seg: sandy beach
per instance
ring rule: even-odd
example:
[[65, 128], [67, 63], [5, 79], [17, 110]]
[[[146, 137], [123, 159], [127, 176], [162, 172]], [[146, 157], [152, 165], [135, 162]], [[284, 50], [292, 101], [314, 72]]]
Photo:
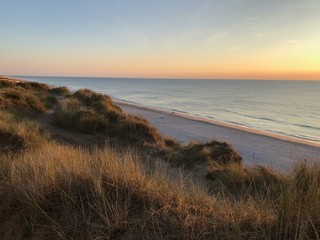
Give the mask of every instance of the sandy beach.
[[270, 166], [279, 170], [288, 171], [295, 162], [307, 160], [310, 162], [320, 162], [320, 144], [303, 140], [278, 135], [250, 129], [247, 128], [206, 119], [181, 113], [173, 112], [168, 110], [156, 109], [116, 100], [115, 101], [125, 112], [145, 118], [152, 124], [158, 128], [163, 135], [171, 137], [186, 144], [193, 140], [207, 141], [212, 140], [224, 141], [230, 143], [242, 156], [246, 165], [255, 165]]

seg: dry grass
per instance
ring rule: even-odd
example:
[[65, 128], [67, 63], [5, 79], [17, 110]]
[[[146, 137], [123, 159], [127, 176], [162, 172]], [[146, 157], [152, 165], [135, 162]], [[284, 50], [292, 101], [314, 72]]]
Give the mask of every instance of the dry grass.
[[71, 91], [68, 88], [63, 86], [64, 87], [57, 87], [51, 88], [47, 91], [51, 94], [61, 96], [69, 96], [71, 95]]
[[232, 201], [238, 202], [243, 201], [249, 201], [254, 202], [262, 208], [271, 210], [276, 219], [272, 228], [274, 233], [268, 233], [268, 236], [273, 236], [277, 239], [319, 239], [320, 223], [320, 165], [309, 166], [304, 162], [295, 165], [292, 171], [285, 175], [281, 174], [270, 168], [260, 167], [244, 167], [237, 164], [231, 164], [224, 166], [214, 165], [207, 175], [208, 183], [211, 193], [218, 196], [222, 193]]
[[[80, 239], [195, 239], [213, 238], [227, 236], [234, 238], [240, 227], [245, 229], [256, 228], [255, 224], [267, 224], [271, 220], [265, 211], [260, 212], [252, 210], [246, 206], [242, 206], [242, 216], [238, 216], [237, 203], [232, 206], [209, 197], [203, 191], [197, 190], [187, 192], [180, 184], [169, 183], [159, 172], [147, 173], [137, 157], [133, 152], [119, 154], [109, 150], [89, 152], [79, 149], [50, 144], [35, 152], [26, 153], [15, 158], [1, 157], [1, 187], [0, 216], [1, 228], [0, 232], [3, 239], [41, 239], [45, 238]], [[258, 223], [252, 221], [255, 216], [261, 219]], [[240, 232], [238, 233], [249, 236], [253, 233]], [[227, 211], [232, 211], [233, 216], [228, 216]]]
[[21, 89], [11, 88], [9, 89], [0, 89], [0, 109], [13, 109], [13, 108], [21, 110], [26, 110], [38, 112], [43, 112], [47, 109], [45, 105], [38, 96], [36, 96], [33, 92], [29, 92]]
[[62, 101], [56, 108], [56, 117], [65, 128], [91, 132], [103, 131], [107, 134], [129, 139], [129, 142], [143, 142], [163, 147], [164, 156], [178, 165], [190, 166], [205, 163], [209, 169], [206, 177], [208, 186], [191, 185], [183, 177], [179, 182], [165, 175], [165, 169], [153, 167], [162, 165], [161, 158], [159, 163], [145, 164], [145, 152], [140, 152], [136, 149], [123, 150], [110, 148], [87, 150], [58, 144], [52, 141], [36, 122], [24, 114], [17, 106], [27, 106], [35, 110], [47, 90], [36, 85], [29, 85], [22, 91], [20, 86], [0, 83], [0, 97], [7, 96], [0, 99], [0, 103], [5, 106], [0, 113], [0, 239], [319, 239], [320, 225], [320, 165], [308, 166], [304, 163], [296, 165], [292, 172], [284, 175], [266, 167], [247, 168], [241, 165], [241, 158], [228, 144], [216, 142], [204, 143], [193, 143], [188, 146], [183, 146], [171, 139], [161, 137], [155, 128], [151, 127], [145, 120], [127, 115], [114, 105], [109, 97], [86, 90], [82, 90]]
[[222, 193], [212, 196], [199, 188], [185, 189], [183, 182], [170, 183], [160, 169], [151, 172], [139, 161], [139, 156], [134, 150], [123, 152], [107, 149], [90, 152], [80, 149], [50, 143], [35, 151], [29, 151], [15, 157], [0, 156], [0, 233], [3, 239], [148, 239], [316, 239], [320, 227], [319, 186], [320, 166], [309, 168], [301, 164], [288, 176], [283, 176], [282, 187], [276, 199], [271, 199], [266, 195], [254, 195], [250, 198], [233, 199], [227, 194]]
[[0, 110], [0, 154], [7, 153], [19, 153], [23, 150], [34, 150], [40, 148], [45, 142], [49, 140], [49, 134], [42, 130], [39, 126], [35, 121], [18, 117], [10, 113]]
[[71, 96], [60, 103], [55, 110], [55, 118], [58, 125], [67, 129], [71, 129], [85, 133], [95, 133], [100, 132], [105, 134], [109, 137], [116, 137], [121, 140], [125, 140], [131, 144], [152, 145], [156, 145], [161, 144], [161, 138], [157, 129], [153, 127], [145, 120], [141, 118], [125, 114], [118, 106], [116, 106], [108, 96], [96, 93], [90, 90], [84, 89], [76, 92]]
[[11, 109], [9, 110], [15, 109], [28, 111], [32, 111], [40, 113], [45, 111], [49, 108], [52, 108], [57, 102], [57, 98], [48, 92], [50, 89], [48, 85], [38, 83], [28, 82], [21, 82], [15, 83], [13, 82], [0, 80], [0, 109]]
[[221, 164], [234, 163], [241, 163], [242, 159], [240, 155], [233, 149], [231, 145], [222, 142], [212, 141], [207, 143], [203, 143], [193, 142], [186, 146], [180, 144], [175, 142], [171, 139], [166, 140], [167, 149], [166, 158], [175, 165], [189, 167], [202, 163], [208, 164], [215, 163]]

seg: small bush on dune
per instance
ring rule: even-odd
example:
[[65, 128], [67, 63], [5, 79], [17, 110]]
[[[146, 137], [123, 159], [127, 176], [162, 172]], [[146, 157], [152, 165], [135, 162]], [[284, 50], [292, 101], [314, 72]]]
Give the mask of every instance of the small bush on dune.
[[223, 165], [212, 161], [209, 165], [208, 172], [206, 175], [210, 191], [214, 193], [222, 191], [229, 193], [233, 196], [242, 197], [242, 198], [246, 197], [262, 195], [270, 197], [275, 199], [278, 195], [284, 183], [284, 176], [276, 172], [270, 168], [264, 167], [245, 167], [238, 163], [230, 163]]
[[22, 110], [30, 110], [38, 112], [43, 112], [47, 109], [46, 108], [44, 104], [38, 96], [37, 96], [32, 92], [25, 91], [21, 89], [17, 89], [16, 88], [12, 89], [4, 89], [0, 90], [0, 109], [6, 109], [10, 108], [10, 109], [14, 108]]
[[55, 109], [55, 120], [58, 125], [71, 130], [79, 131], [85, 133], [92, 133], [94, 134], [100, 132], [104, 132], [106, 127], [106, 122], [103, 117], [97, 114], [92, 108], [84, 106], [79, 100], [73, 98], [69, 98], [62, 101]]
[[56, 95], [63, 96], [67, 96], [71, 95], [71, 91], [66, 87], [53, 87], [55, 88], [50, 88], [48, 92], [51, 94]]
[[221, 164], [225, 164], [234, 162], [237, 163], [241, 163], [242, 159], [240, 155], [228, 144], [214, 141], [207, 143], [192, 143], [187, 146], [181, 146], [172, 150], [169, 150], [166, 155], [170, 162], [179, 165], [191, 166], [200, 163], [204, 163], [208, 164], [211, 162], [215, 162]]
[[278, 217], [279, 223], [279, 229], [289, 233], [297, 232], [296, 233], [297, 238], [302, 239], [319, 239], [320, 225], [320, 165], [307, 166], [306, 163], [300, 163], [294, 167], [292, 172], [288, 176], [285, 186], [281, 192], [278, 205], [279, 207]]
[[0, 153], [15, 153], [19, 152], [24, 149], [24, 139], [20, 136], [16, 134], [6, 131], [0, 130]]
[[0, 78], [0, 88], [11, 88], [15, 86], [15, 84], [11, 82], [5, 80], [1, 80]]
[[259, 167], [244, 167], [237, 164], [222, 166], [214, 165], [207, 175], [208, 184], [211, 192], [219, 195], [223, 192], [236, 202], [248, 200], [255, 202], [257, 206], [262, 209], [270, 209], [275, 217], [276, 221], [272, 227], [274, 233], [268, 233], [274, 238], [276, 235], [278, 239], [319, 239], [320, 223], [320, 165], [309, 166], [305, 163], [301, 163], [294, 166], [293, 170], [285, 175], [279, 173], [269, 168]]
[[39, 92], [47, 92], [50, 88], [50, 86], [46, 84], [42, 83], [34, 82], [29, 82], [25, 81], [27, 82], [19, 82], [14, 84], [17, 86], [23, 88], [27, 90], [31, 90]]
[[145, 120], [141, 118], [128, 115], [122, 112], [120, 108], [113, 103], [110, 97], [96, 93], [90, 90], [84, 89], [76, 92], [71, 96], [60, 103], [55, 110], [55, 118], [59, 126], [69, 129], [79, 131], [85, 133], [96, 133], [100, 132], [106, 134], [110, 137], [116, 137], [131, 144], [147, 144], [156, 145], [161, 143], [161, 138], [157, 129], [153, 127]]
[[119, 136], [120, 138], [127, 139], [134, 143], [138, 143], [156, 145], [162, 145], [162, 139], [157, 129], [149, 124], [146, 120], [139, 117], [128, 115], [121, 115], [117, 118], [121, 119], [118, 122], [114, 123], [111, 122], [110, 126], [107, 130], [107, 134], [109, 134], [112, 136]]
[[73, 97], [77, 99], [83, 103], [86, 106], [92, 107], [96, 111], [101, 114], [105, 114], [109, 112], [122, 112], [122, 111], [118, 106], [114, 104], [109, 96], [100, 94], [95, 92], [88, 89], [83, 89], [76, 91], [73, 95]]
[[180, 148], [181, 146], [181, 144], [172, 138], [170, 137], [164, 137], [163, 139], [165, 146], [166, 147], [172, 150], [176, 150]]
[[50, 94], [51, 95], [47, 95], [43, 96], [44, 100], [43, 98], [46, 107], [49, 108], [53, 108], [58, 102], [57, 98], [54, 96]]
[[16, 119], [15, 116], [10, 113], [5, 112], [0, 110], [0, 153], [19, 153], [23, 150], [32, 150], [40, 148], [49, 138], [49, 135], [41, 129], [37, 123], [33, 121], [25, 119]]

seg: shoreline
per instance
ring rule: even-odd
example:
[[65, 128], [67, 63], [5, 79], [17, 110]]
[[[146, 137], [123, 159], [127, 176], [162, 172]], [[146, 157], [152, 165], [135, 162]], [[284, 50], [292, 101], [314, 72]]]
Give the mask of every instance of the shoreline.
[[309, 146], [318, 147], [320, 148], [320, 143], [315, 142], [311, 140], [301, 139], [290, 136], [283, 135], [279, 134], [251, 128], [244, 126], [239, 125], [230, 123], [222, 122], [216, 120], [194, 115], [188, 113], [184, 113], [176, 110], [171, 110], [163, 108], [158, 108], [144, 105], [128, 101], [112, 98], [113, 101], [117, 104], [129, 105], [133, 107], [151, 111], [167, 114], [173, 114], [177, 116], [199, 122], [207, 123], [215, 125], [222, 127], [235, 129], [246, 132], [250, 133], [264, 136], [272, 138], [279, 140], [287, 141], [295, 143], [302, 144]]
[[235, 150], [239, 152], [243, 159], [243, 163], [246, 165], [271, 167], [278, 170], [286, 172], [298, 161], [308, 161], [308, 163], [320, 163], [320, 144], [287, 136], [283, 136], [258, 130], [252, 129], [246, 127], [205, 118], [173, 110], [156, 108], [147, 106], [140, 104], [112, 98], [115, 103], [120, 106], [125, 113], [142, 117], [148, 121], [159, 130], [162, 135], [170, 137], [182, 143], [187, 144], [193, 141], [202, 142], [206, 142], [214, 140], [231, 144]]
[[265, 133], [261, 131], [248, 129], [247, 128], [205, 119], [198, 117], [182, 113], [173, 112], [165, 109], [156, 109], [151, 107], [113, 99], [114, 102], [125, 112], [132, 115], [143, 117], [159, 130], [162, 135], [170, 137], [185, 144], [195, 141], [205, 142], [214, 140], [228, 143], [232, 145], [235, 150], [239, 152], [243, 159], [243, 163], [246, 165], [271, 167], [280, 171], [288, 172], [296, 162], [306, 161], [311, 164], [314, 163], [320, 163], [320, 148], [319, 144], [315, 144], [305, 141], [288, 137], [284, 137], [273, 134]]
[[[194, 114], [181, 111], [178, 109], [174, 109], [166, 108], [159, 106], [160, 107], [154, 106], [149, 106], [138, 103], [112, 97], [113, 101], [119, 101], [119, 103], [130, 104], [139, 108], [149, 109], [149, 110], [162, 112], [165, 113], [170, 113], [174, 112], [175, 114], [185, 118], [192, 119], [198, 121], [209, 123], [221, 126], [228, 128], [232, 128], [237, 129], [248, 132], [282, 140], [289, 141], [316, 147], [320, 147], [320, 141], [317, 141], [305, 138], [300, 138], [296, 136], [279, 132], [273, 132], [268, 129], [264, 130], [258, 129], [240, 124], [229, 122], [220, 121], [215, 119], [203, 116], [199, 116]], [[107, 92], [100, 92], [100, 93], [108, 95], [111, 97]], [[19, 80], [30, 81], [19, 77]], [[73, 93], [77, 90], [72, 90], [67, 86]], [[59, 87], [58, 85], [50, 84], [50, 85]], [[36, 79], [33, 81], [37, 81]], [[93, 90], [96, 91], [98, 90]]]

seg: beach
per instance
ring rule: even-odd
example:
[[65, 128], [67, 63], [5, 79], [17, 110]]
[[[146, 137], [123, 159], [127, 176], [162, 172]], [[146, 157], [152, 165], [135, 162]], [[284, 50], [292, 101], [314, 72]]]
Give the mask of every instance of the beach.
[[242, 155], [245, 165], [254, 165], [269, 166], [282, 171], [286, 171], [290, 170], [294, 163], [301, 161], [307, 161], [311, 163], [316, 162], [320, 163], [320, 144], [314, 142], [268, 133], [230, 124], [222, 123], [206, 119], [172, 111], [152, 108], [147, 107], [122, 101], [115, 100], [116, 103], [127, 113], [143, 117], [156, 127], [163, 135], [171, 137], [176, 140], [186, 144], [194, 140], [203, 141], [217, 140], [229, 143]]

